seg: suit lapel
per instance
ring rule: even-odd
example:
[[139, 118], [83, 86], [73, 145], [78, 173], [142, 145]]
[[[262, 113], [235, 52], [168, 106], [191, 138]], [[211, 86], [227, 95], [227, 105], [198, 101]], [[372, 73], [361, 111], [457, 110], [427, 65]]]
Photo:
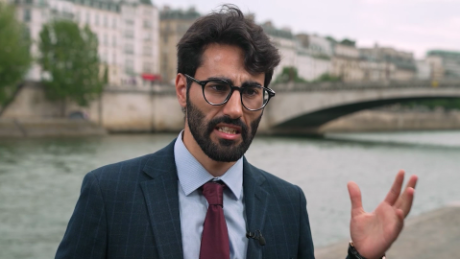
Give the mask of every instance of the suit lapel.
[[[243, 185], [247, 225], [247, 231], [254, 232], [258, 230], [263, 234], [264, 230], [266, 213], [269, 202], [270, 196], [264, 185], [265, 179], [262, 175], [259, 170], [255, 168], [247, 162], [244, 157], [243, 164]], [[248, 242], [247, 258], [262, 258], [262, 246], [255, 240], [249, 239]]]
[[178, 193], [178, 182], [177, 173], [174, 156], [174, 141], [163, 149], [154, 154], [146, 164], [143, 170], [147, 174], [153, 179], [140, 183], [145, 199], [156, 246], [158, 253], [160, 259], [182, 259], [183, 255], [181, 233], [180, 217]]

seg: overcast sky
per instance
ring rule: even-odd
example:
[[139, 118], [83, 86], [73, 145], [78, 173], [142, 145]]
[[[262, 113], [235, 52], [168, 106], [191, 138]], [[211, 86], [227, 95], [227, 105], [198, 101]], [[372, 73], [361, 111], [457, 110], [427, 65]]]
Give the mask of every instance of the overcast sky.
[[257, 22], [263, 22], [271, 19], [276, 27], [290, 27], [294, 33], [303, 32], [322, 35], [329, 35], [339, 39], [346, 37], [355, 40], [360, 47], [371, 46], [377, 43], [381, 46], [391, 46], [401, 50], [412, 51], [418, 59], [424, 57], [427, 50], [433, 49], [460, 50], [460, 0], [312, 0], [236, 0], [226, 1], [184, 0], [153, 0], [154, 4], [160, 8], [166, 4], [173, 8], [187, 8], [193, 5], [202, 14], [209, 13], [223, 3], [232, 3], [238, 6], [245, 12], [255, 12]]

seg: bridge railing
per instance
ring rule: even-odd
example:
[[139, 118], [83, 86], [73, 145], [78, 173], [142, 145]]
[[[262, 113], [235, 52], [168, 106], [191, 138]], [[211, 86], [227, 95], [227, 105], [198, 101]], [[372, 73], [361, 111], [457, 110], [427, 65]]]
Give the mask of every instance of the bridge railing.
[[[363, 82], [350, 82], [346, 83], [342, 82], [330, 82], [308, 83], [294, 83], [272, 84], [269, 86], [277, 92], [309, 91], [325, 91], [348, 90], [380, 89], [395, 88], [460, 88], [460, 79], [458, 80], [444, 80], [440, 81], [422, 80], [400, 81]], [[119, 86], [109, 85], [105, 87], [105, 92], [122, 92], [145, 93], [165, 95], [175, 95], [175, 89], [174, 85], [168, 84], [153, 84], [155, 85], [144, 86], [144, 85], [135, 87], [124, 85]]]
[[346, 83], [342, 82], [330, 82], [308, 83], [293, 83], [273, 84], [269, 86], [277, 92], [307, 91], [317, 91], [340, 90], [354, 90], [371, 89], [394, 88], [451, 88], [453, 87], [460, 88], [460, 79], [458, 80], [444, 80], [440, 81], [422, 80], [400, 81], [392, 81], [370, 82], [350, 82]]

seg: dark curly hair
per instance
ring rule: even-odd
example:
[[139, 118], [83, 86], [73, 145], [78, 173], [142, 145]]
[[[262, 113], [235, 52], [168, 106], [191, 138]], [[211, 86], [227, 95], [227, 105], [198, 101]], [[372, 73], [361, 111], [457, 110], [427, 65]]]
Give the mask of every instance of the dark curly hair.
[[202, 55], [207, 45], [214, 43], [232, 45], [240, 47], [243, 51], [245, 57], [244, 62], [245, 69], [252, 74], [265, 73], [264, 86], [268, 87], [271, 81], [275, 67], [280, 63], [280, 56], [277, 49], [273, 46], [263, 29], [252, 20], [245, 17], [239, 8], [233, 5], [224, 5], [219, 12], [214, 12], [198, 19], [186, 32], [177, 45], [178, 64], [178, 68], [177, 72], [194, 76], [197, 69], [202, 64]]

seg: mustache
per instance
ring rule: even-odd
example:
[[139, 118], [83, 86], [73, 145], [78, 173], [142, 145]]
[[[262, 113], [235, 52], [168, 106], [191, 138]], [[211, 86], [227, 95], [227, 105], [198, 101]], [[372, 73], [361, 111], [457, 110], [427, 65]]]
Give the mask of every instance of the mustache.
[[233, 119], [227, 116], [221, 116], [223, 117], [218, 117], [211, 120], [208, 124], [208, 128], [207, 130], [209, 135], [219, 123], [223, 123], [237, 126], [241, 127], [241, 132], [243, 139], [247, 134], [248, 130], [248, 126], [239, 118], [235, 119]]

